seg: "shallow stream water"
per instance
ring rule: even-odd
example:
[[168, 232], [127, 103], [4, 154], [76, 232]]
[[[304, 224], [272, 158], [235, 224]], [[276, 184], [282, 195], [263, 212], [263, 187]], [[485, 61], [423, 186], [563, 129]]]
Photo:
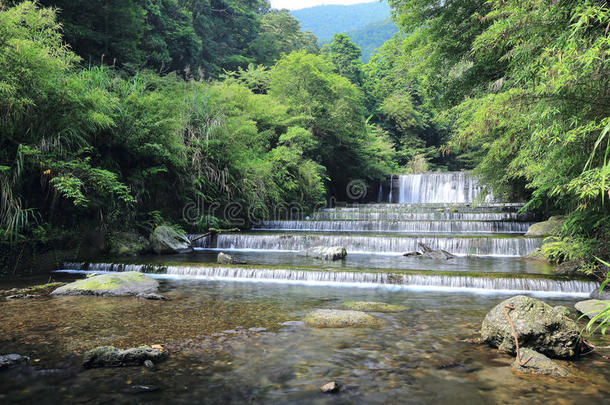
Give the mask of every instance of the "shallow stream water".
[[[152, 301], [130, 298], [64, 297], [1, 301], [2, 327], [0, 331], [1, 352], [15, 352], [32, 357], [32, 366], [4, 372], [0, 381], [0, 403], [145, 403], [149, 402], [190, 403], [425, 403], [463, 404], [516, 403], [606, 404], [610, 396], [610, 363], [597, 356], [589, 356], [575, 362], [559, 362], [573, 373], [573, 377], [562, 379], [547, 377], [514, 375], [510, 369], [511, 357], [488, 347], [463, 340], [476, 337], [486, 312], [507, 297], [503, 295], [419, 292], [381, 288], [313, 287], [309, 286], [187, 280], [164, 280], [160, 291], [172, 301]], [[299, 322], [309, 310], [321, 308], [341, 308], [344, 301], [379, 301], [404, 305], [409, 309], [396, 313], [372, 313], [383, 322], [376, 328], [312, 329]], [[142, 344], [164, 344], [171, 352], [170, 360], [151, 370], [139, 367], [85, 370], [80, 367], [80, 354], [99, 345], [113, 345], [125, 348]], [[319, 392], [318, 387], [329, 381], [339, 381], [347, 388], [341, 393], [330, 396]], [[574, 299], [545, 299], [549, 304], [573, 307]], [[263, 331], [249, 332], [247, 328], [267, 328]]]

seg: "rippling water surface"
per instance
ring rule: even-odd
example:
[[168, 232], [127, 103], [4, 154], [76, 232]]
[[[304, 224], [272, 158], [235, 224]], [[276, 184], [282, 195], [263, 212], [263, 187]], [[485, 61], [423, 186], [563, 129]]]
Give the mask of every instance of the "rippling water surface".
[[[167, 280], [162, 283], [162, 293], [172, 299], [167, 302], [149, 301], [130, 298], [61, 297], [0, 302], [2, 325], [0, 332], [0, 353], [17, 352], [31, 357], [33, 366], [2, 373], [0, 380], [0, 403], [128, 403], [151, 402], [184, 403], [405, 403], [480, 404], [499, 403], [608, 403], [610, 363], [598, 357], [588, 357], [576, 362], [560, 362], [575, 375], [566, 379], [514, 375], [509, 368], [512, 358], [493, 349], [463, 341], [476, 336], [485, 313], [507, 296], [451, 293], [424, 293], [378, 289], [338, 288], [244, 283]], [[409, 309], [398, 313], [372, 313], [383, 321], [378, 328], [313, 329], [294, 321], [300, 321], [308, 310], [320, 308], [341, 308], [343, 302], [352, 300], [380, 301], [404, 305]], [[167, 345], [172, 357], [154, 370], [138, 368], [84, 370], [79, 367], [80, 353], [100, 345], [115, 345], [123, 348], [156, 343]], [[347, 389], [338, 395], [325, 395], [318, 391], [318, 386], [333, 380], [343, 383]], [[573, 307], [573, 299], [545, 299], [549, 304]], [[259, 332], [242, 332], [253, 327], [267, 329]]]

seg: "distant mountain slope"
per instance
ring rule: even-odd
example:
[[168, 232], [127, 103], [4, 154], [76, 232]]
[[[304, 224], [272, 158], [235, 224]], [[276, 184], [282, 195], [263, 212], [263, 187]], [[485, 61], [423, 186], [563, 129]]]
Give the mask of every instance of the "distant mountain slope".
[[292, 15], [299, 20], [303, 31], [312, 31], [318, 38], [322, 42], [329, 39], [336, 33], [345, 33], [358, 30], [372, 23], [383, 21], [390, 17], [390, 9], [387, 3], [375, 2], [345, 6], [343, 5], [329, 5], [321, 6], [291, 11]]
[[391, 38], [398, 30], [392, 20], [388, 18], [387, 20], [373, 23], [366, 26], [358, 30], [346, 32], [350, 39], [361, 48], [362, 54], [361, 60], [365, 63], [367, 63], [376, 49], [380, 47], [383, 43]]
[[366, 63], [370, 58], [373, 52], [392, 36], [398, 30], [390, 18], [390, 9], [386, 2], [372, 2], [347, 6], [339, 5], [327, 5], [292, 11], [292, 15], [300, 21], [302, 31], [312, 31], [319, 40], [320, 44], [331, 43], [334, 33], [345, 33], [361, 48], [362, 52], [361, 60]]

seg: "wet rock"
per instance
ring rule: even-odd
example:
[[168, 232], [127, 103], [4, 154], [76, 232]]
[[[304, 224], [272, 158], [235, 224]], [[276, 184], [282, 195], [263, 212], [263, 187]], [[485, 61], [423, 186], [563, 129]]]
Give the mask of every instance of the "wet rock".
[[589, 297], [595, 299], [597, 299], [609, 301], [610, 299], [610, 291], [608, 290], [604, 290], [600, 292], [599, 289], [595, 289], [597, 290], [592, 291]]
[[345, 258], [347, 254], [346, 249], [343, 247], [338, 246], [330, 247], [316, 246], [305, 250], [298, 253], [298, 255], [308, 257], [312, 257], [325, 260], [332, 260], [330, 261], [340, 260]]
[[589, 300], [586, 300], [575, 303], [575, 308], [584, 315], [590, 319], [599, 314], [603, 310], [610, 307], [610, 300], [608, 301], [593, 299]]
[[5, 355], [0, 355], [0, 370], [6, 369], [10, 367], [22, 364], [26, 364], [30, 361], [29, 357], [24, 356], [17, 354], [7, 354]]
[[154, 369], [155, 365], [151, 360], [145, 360], [143, 364], [143, 366], [149, 369]]
[[153, 250], [158, 254], [188, 253], [193, 252], [190, 240], [183, 234], [168, 226], [157, 226], [150, 236], [150, 243]]
[[151, 300], [169, 300], [168, 298], [162, 295], [154, 293], [148, 293], [146, 294], [138, 294], [137, 297], [139, 298]]
[[422, 252], [418, 251], [411, 251], [403, 254], [403, 256], [407, 257], [420, 256], [423, 254]]
[[565, 221], [565, 216], [554, 216], [545, 221], [537, 223], [531, 225], [525, 235], [527, 237], [559, 236], [562, 226]]
[[260, 327], [252, 327], [254, 328], [249, 328], [248, 331], [253, 332], [263, 332], [267, 330], [266, 328]]
[[131, 387], [129, 393], [132, 394], [139, 394], [153, 392], [159, 391], [159, 387], [155, 386], [135, 385]]
[[123, 272], [119, 273], [111, 273], [98, 275], [77, 281], [58, 288], [51, 293], [53, 295], [85, 295], [108, 296], [135, 296], [151, 294], [155, 293], [158, 288], [159, 283], [155, 280], [139, 272]]
[[500, 303], [487, 314], [482, 324], [481, 333], [482, 341], [496, 347], [500, 350], [511, 354], [515, 354], [515, 346], [512, 331], [504, 311], [505, 307], [514, 325], [520, 346], [524, 348], [530, 348], [551, 357], [560, 358], [570, 358], [579, 354], [581, 349], [580, 329], [576, 323], [565, 316], [565, 311], [561, 309], [556, 309], [537, 299], [525, 296], [514, 296]]
[[342, 386], [338, 383], [334, 381], [322, 385], [319, 390], [323, 393], [336, 393], [340, 391]]
[[320, 328], [356, 327], [376, 326], [378, 322], [376, 318], [363, 312], [350, 310], [343, 310], [322, 309], [309, 312], [304, 319], [305, 323], [310, 326]]
[[410, 257], [414, 257], [434, 259], [443, 260], [448, 260], [456, 257], [452, 254], [444, 250], [435, 250], [431, 248], [422, 242], [418, 243], [421, 249], [420, 251], [414, 251], [403, 254], [403, 256]]
[[512, 364], [511, 368], [515, 371], [523, 373], [529, 373], [545, 375], [559, 376], [564, 377], [570, 375], [569, 371], [560, 366], [550, 359], [542, 354], [527, 348], [520, 348], [519, 354], [520, 354], [521, 365], [516, 359]]
[[165, 350], [145, 346], [141, 347], [122, 350], [112, 346], [103, 346], [88, 351], [84, 356], [83, 366], [87, 368], [113, 367], [136, 366], [143, 366], [148, 359], [154, 364], [165, 360], [169, 357], [169, 353]]
[[217, 263], [222, 264], [246, 264], [246, 262], [237, 260], [232, 256], [228, 254], [221, 252], [220, 252], [217, 257]]
[[302, 321], [285, 321], [287, 322], [280, 323], [280, 325], [285, 326], [295, 327], [299, 327], [304, 326], [304, 322]]
[[113, 234], [109, 237], [110, 253], [111, 255], [120, 256], [134, 256], [145, 253], [150, 252], [150, 242], [143, 236], [135, 232], [118, 232]]
[[347, 309], [359, 311], [387, 312], [396, 312], [403, 311], [407, 309], [407, 307], [401, 305], [389, 304], [381, 302], [346, 302], [343, 304]]

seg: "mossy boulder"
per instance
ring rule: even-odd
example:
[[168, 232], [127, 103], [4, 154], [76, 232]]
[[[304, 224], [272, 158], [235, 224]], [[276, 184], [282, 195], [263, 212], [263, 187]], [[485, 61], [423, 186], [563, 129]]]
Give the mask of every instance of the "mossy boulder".
[[187, 253], [193, 252], [193, 249], [191, 245], [191, 241], [182, 233], [169, 226], [157, 226], [150, 236], [150, 243], [153, 250], [158, 254], [164, 254]]
[[143, 274], [138, 272], [125, 272], [121, 273], [113, 273], [96, 275], [88, 278], [76, 281], [58, 288], [51, 293], [53, 295], [85, 295], [108, 296], [135, 296], [156, 293], [159, 284], [158, 281]]
[[384, 312], [396, 312], [403, 311], [408, 308], [402, 305], [389, 304], [381, 302], [371, 302], [359, 301], [357, 302], [344, 302], [344, 307], [350, 310], [361, 311]]
[[496, 347], [500, 350], [508, 353], [515, 354], [515, 345], [511, 327], [505, 313], [505, 308], [514, 324], [520, 347], [532, 349], [551, 357], [558, 358], [571, 358], [579, 354], [581, 350], [580, 328], [573, 320], [565, 316], [565, 307], [554, 308], [538, 299], [525, 296], [515, 296], [500, 303], [487, 314], [482, 324], [481, 333], [482, 341]]
[[103, 346], [91, 350], [84, 354], [83, 366], [87, 368], [112, 367], [137, 366], [143, 365], [147, 362], [159, 363], [165, 360], [169, 357], [168, 351], [162, 348], [157, 348], [146, 346], [122, 350], [112, 346]]
[[114, 234], [109, 238], [110, 250], [110, 255], [121, 256], [133, 256], [146, 253], [150, 251], [150, 243], [146, 238], [139, 234], [134, 232], [119, 232]]
[[609, 301], [594, 299], [589, 299], [591, 300], [586, 300], [575, 303], [575, 308], [584, 315], [589, 318], [592, 318], [610, 306], [610, 299]]
[[569, 371], [560, 366], [550, 359], [542, 354], [528, 348], [520, 348], [519, 352], [521, 363], [515, 360], [512, 365], [512, 370], [522, 373], [529, 373], [565, 377], [570, 375]]
[[561, 228], [566, 218], [563, 216], [552, 216], [546, 221], [541, 222], [537, 223], [531, 225], [525, 235], [527, 237], [535, 237], [556, 236], [560, 236]]
[[376, 318], [363, 312], [350, 310], [319, 309], [311, 312], [305, 316], [304, 321], [307, 325], [318, 328], [330, 328], [353, 327], [368, 327], [375, 326], [379, 323]]

